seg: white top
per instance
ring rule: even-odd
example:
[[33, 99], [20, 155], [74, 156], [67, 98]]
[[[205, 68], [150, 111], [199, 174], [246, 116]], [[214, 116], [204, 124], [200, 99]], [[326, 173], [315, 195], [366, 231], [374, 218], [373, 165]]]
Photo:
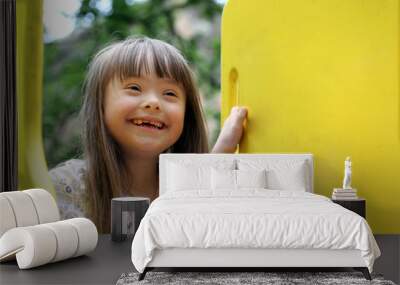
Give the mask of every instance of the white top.
[[84, 160], [76, 159], [72, 159], [59, 164], [54, 168], [49, 171], [49, 174], [56, 191], [56, 200], [60, 213], [61, 219], [67, 219], [79, 217], [87, 217], [87, 214], [85, 198], [86, 193], [85, 188], [84, 177], [86, 170], [86, 165]]

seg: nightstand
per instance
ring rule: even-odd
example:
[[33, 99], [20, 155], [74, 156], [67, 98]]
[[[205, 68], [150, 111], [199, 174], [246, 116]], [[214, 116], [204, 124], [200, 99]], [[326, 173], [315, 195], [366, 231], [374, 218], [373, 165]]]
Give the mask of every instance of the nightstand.
[[358, 214], [364, 218], [366, 218], [366, 200], [363, 198], [357, 198], [359, 199], [349, 200], [344, 200], [332, 199], [333, 202], [338, 204], [345, 208], [354, 212]]
[[118, 242], [126, 240], [132, 240], [138, 228], [141, 221], [150, 205], [150, 199], [146, 197], [117, 197], [112, 199], [111, 204], [111, 235], [112, 241], [116, 241]]

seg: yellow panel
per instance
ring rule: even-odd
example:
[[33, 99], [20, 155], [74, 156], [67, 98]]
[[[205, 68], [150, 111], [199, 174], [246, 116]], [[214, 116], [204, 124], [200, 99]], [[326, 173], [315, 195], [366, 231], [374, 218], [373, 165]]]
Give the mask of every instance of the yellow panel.
[[224, 8], [222, 24], [222, 120], [226, 117], [233, 103], [249, 107], [249, 118], [244, 138], [240, 146], [240, 153], [298, 153], [307, 152], [315, 154], [315, 192], [330, 197], [333, 187], [341, 187], [345, 156], [351, 156], [353, 161], [353, 187], [358, 188], [358, 195], [367, 199], [367, 219], [375, 233], [400, 233], [400, 156], [399, 49], [399, 0], [256, 0], [250, 1], [230, 0]]
[[18, 116], [18, 189], [22, 190], [30, 188], [41, 188], [45, 189], [55, 196], [55, 191], [50, 179], [44, 154], [42, 134], [42, 97], [43, 65], [43, 28], [42, 13], [43, 7], [42, 0], [16, 0], [17, 16], [17, 42], [17, 94]]

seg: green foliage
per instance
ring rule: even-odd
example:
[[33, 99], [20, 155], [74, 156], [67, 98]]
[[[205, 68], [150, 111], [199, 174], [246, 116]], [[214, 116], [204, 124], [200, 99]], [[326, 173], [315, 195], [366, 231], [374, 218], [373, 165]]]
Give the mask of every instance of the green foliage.
[[82, 99], [81, 89], [87, 65], [94, 53], [107, 43], [134, 35], [142, 35], [167, 41], [182, 51], [196, 73], [201, 93], [203, 94], [207, 119], [210, 124], [217, 126], [210, 135], [210, 145], [213, 145], [219, 132], [219, 108], [213, 104], [220, 88], [219, 75], [220, 44], [219, 33], [198, 33], [189, 38], [182, 37], [176, 29], [175, 25], [179, 12], [193, 10], [197, 11], [200, 19], [212, 23], [220, 18], [223, 7], [212, 0], [158, 0], [136, 1], [114, 0], [112, 4], [112, 10], [107, 13], [98, 9], [98, 0], [83, 0], [77, 16], [78, 27], [72, 35], [65, 39], [45, 44], [44, 75], [44, 110], [43, 114], [45, 150], [49, 168], [53, 167], [59, 163], [73, 157], [78, 157], [82, 152], [80, 140], [80, 125], [76, 117], [81, 105]]

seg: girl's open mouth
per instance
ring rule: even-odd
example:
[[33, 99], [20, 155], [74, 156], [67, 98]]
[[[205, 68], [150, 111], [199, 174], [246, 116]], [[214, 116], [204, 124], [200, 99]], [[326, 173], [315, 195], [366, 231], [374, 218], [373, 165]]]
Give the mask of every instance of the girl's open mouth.
[[138, 119], [134, 119], [130, 121], [135, 125], [140, 127], [152, 129], [156, 129], [160, 130], [165, 128], [165, 124], [161, 122], [145, 120]]

